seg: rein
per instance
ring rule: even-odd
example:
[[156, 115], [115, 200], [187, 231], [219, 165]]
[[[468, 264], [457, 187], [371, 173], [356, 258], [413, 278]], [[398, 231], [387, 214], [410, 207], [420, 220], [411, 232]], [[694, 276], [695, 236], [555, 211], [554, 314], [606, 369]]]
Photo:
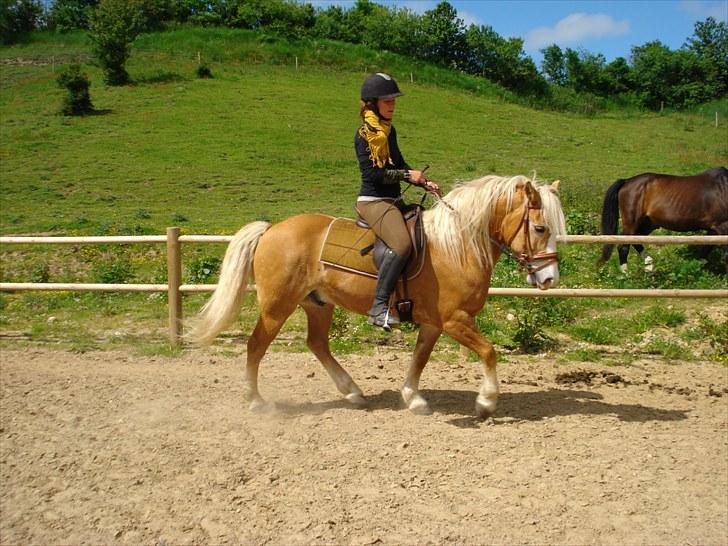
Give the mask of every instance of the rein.
[[[491, 237], [490, 240], [495, 245], [505, 254], [509, 256], [513, 259], [524, 269], [530, 274], [537, 272], [547, 267], [553, 263], [559, 263], [558, 252], [540, 252], [533, 255], [530, 238], [530, 227], [529, 210], [540, 210], [541, 207], [535, 207], [528, 201], [524, 206], [524, 212], [518, 225], [505, 244], [499, 242]], [[510, 248], [511, 244], [521, 229], [525, 229], [524, 233], [526, 246], [526, 251], [516, 256]], [[543, 262], [539, 266], [534, 262]]]

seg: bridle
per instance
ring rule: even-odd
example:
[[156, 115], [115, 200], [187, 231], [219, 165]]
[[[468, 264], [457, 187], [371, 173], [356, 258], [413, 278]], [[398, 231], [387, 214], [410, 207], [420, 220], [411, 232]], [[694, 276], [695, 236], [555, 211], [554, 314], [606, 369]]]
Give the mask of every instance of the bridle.
[[[529, 275], [537, 272], [547, 267], [552, 264], [559, 264], [559, 259], [558, 252], [541, 252], [534, 254], [532, 248], [530, 238], [530, 227], [529, 210], [540, 210], [542, 206], [534, 206], [528, 199], [524, 205], [524, 211], [520, 221], [513, 233], [504, 244], [490, 237], [490, 241], [501, 250], [501, 252], [509, 256], [521, 266]], [[524, 232], [526, 247], [525, 251], [516, 256], [509, 247], [521, 229], [522, 228], [526, 231]], [[427, 195], [430, 194], [439, 202], [444, 205], [453, 212], [458, 212], [438, 194], [430, 191], [424, 191], [420, 205], [422, 206]], [[540, 262], [539, 266], [535, 262]], [[429, 166], [422, 170], [426, 170]]]
[[[491, 242], [497, 246], [504, 253], [508, 255], [516, 261], [529, 275], [537, 272], [545, 268], [554, 263], [558, 264], [559, 261], [558, 252], [539, 252], [534, 254], [532, 248], [530, 238], [530, 227], [529, 210], [540, 210], [541, 206], [533, 206], [529, 200], [524, 205], [524, 211], [520, 221], [513, 233], [504, 244], [501, 243], [491, 238]], [[525, 251], [519, 255], [515, 255], [509, 247], [521, 229], [524, 228], [525, 246]], [[538, 266], [536, 262], [541, 262]]]

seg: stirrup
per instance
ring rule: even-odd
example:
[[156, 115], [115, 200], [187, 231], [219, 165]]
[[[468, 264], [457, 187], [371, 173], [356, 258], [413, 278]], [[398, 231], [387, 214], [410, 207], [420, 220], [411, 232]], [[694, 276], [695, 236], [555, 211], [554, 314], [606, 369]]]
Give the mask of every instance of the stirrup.
[[397, 326], [401, 323], [397, 317], [391, 315], [388, 310], [374, 316], [370, 315], [368, 319], [368, 324], [375, 326], [382, 327], [386, 331], [391, 331], [391, 326]]

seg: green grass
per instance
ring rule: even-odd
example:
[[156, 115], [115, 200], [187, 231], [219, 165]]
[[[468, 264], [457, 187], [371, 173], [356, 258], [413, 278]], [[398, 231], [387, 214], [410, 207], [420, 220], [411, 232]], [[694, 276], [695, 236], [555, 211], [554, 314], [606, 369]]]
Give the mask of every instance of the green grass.
[[[647, 113], [614, 109], [590, 116], [534, 110], [515, 103], [513, 97], [489, 82], [358, 46], [326, 41], [292, 42], [239, 30], [182, 28], [172, 32], [143, 35], [135, 42], [128, 69], [135, 83], [124, 87], [106, 87], [92, 60], [85, 35], [38, 33], [30, 43], [0, 49], [0, 228], [0, 234], [163, 234], [167, 226], [178, 225], [188, 234], [230, 234], [254, 219], [278, 220], [305, 211], [351, 216], [360, 180], [351, 142], [358, 123], [358, 90], [366, 72], [383, 69], [394, 74], [406, 94], [398, 103], [396, 122], [404, 155], [413, 166], [430, 165], [429, 174], [447, 190], [456, 182], [488, 174], [525, 174], [548, 180], [562, 179], [562, 200], [572, 233], [595, 233], [604, 190], [616, 179], [647, 171], [689, 173], [728, 163], [728, 101], [719, 101], [691, 113]], [[86, 337], [90, 347], [105, 347], [114, 342], [106, 333], [128, 314], [129, 343], [139, 343], [139, 336], [162, 339], [167, 312], [163, 295], [0, 294], [0, 328], [25, 332], [34, 340], [62, 338], [73, 330], [78, 347]], [[166, 275], [164, 245], [126, 246], [7, 246], [2, 248], [1, 281], [100, 282], [164, 282]], [[565, 333], [594, 342], [621, 343], [611, 332], [617, 323], [601, 312], [628, 313], [639, 323], [683, 327], [681, 311], [644, 313], [644, 302], [539, 301], [493, 298], [477, 323], [498, 345], [512, 347], [519, 322], [505, 320], [505, 314], [540, 313], [545, 334]], [[706, 270], [703, 263], [672, 247], [650, 248], [658, 267], [652, 275], [644, 273], [633, 256], [629, 275], [620, 275], [615, 260], [597, 272], [598, 247], [577, 245], [561, 248], [563, 284], [572, 287], [726, 287], [725, 277]], [[91, 95], [97, 114], [78, 119], [59, 116], [63, 92], [54, 81], [65, 63], [81, 61], [92, 82]], [[185, 282], [212, 282], [225, 245], [184, 245]], [[340, 350], [357, 351], [371, 342], [390, 342], [352, 317], [338, 316], [333, 344]], [[523, 275], [511, 261], [501, 260], [494, 273], [495, 286], [523, 286]], [[243, 333], [251, 331], [256, 309], [250, 301], [238, 326]], [[295, 316], [288, 327], [302, 348], [304, 320]], [[185, 297], [186, 317], [199, 308], [206, 296]], [[197, 79], [198, 54], [215, 76], [211, 79]], [[714, 111], [724, 122], [714, 128]]]

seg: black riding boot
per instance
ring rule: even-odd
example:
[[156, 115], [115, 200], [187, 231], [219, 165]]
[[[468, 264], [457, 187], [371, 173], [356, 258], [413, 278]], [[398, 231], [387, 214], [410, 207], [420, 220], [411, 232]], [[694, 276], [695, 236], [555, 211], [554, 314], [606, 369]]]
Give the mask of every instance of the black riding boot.
[[378, 280], [375, 292], [374, 302], [369, 312], [369, 316], [368, 323], [373, 325], [382, 327], [389, 332], [392, 325], [397, 325], [400, 321], [396, 317], [390, 316], [389, 309], [389, 302], [390, 296], [395, 288], [400, 275], [407, 261], [407, 258], [402, 257], [391, 249], [387, 249], [379, 269], [379, 273]]

